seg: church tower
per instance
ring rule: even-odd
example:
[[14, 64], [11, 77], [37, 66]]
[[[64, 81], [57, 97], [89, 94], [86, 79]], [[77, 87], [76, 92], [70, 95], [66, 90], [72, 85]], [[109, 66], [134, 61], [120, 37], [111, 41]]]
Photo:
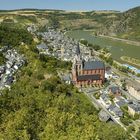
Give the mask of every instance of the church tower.
[[76, 62], [75, 66], [76, 65], [77, 74], [80, 75], [82, 74], [83, 66], [81, 55], [79, 42], [76, 49], [76, 57], [75, 55]]
[[77, 72], [76, 61], [75, 57], [72, 65], [72, 81], [75, 82], [77, 81], [77, 75], [78, 77]]
[[75, 57], [77, 61], [80, 61], [81, 59], [81, 55], [79, 43], [78, 42], [76, 49], [76, 56]]
[[83, 62], [81, 56], [80, 47], [78, 43], [76, 50], [76, 54], [75, 57], [73, 61], [72, 70], [72, 78], [73, 82], [77, 82], [77, 78], [78, 76], [83, 74]]

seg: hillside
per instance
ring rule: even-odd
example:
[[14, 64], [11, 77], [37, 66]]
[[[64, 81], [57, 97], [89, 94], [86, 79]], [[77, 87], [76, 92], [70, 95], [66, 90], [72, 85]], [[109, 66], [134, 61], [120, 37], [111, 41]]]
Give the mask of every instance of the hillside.
[[64, 29], [72, 30], [79, 29], [89, 29], [100, 34], [119, 37], [121, 38], [133, 40], [140, 41], [140, 27], [139, 29], [140, 23], [140, 7], [137, 7], [122, 13], [118, 11], [105, 11], [107, 10], [101, 11], [96, 11], [82, 12], [84, 11], [79, 12], [58, 10], [32, 9], [26, 9], [6, 11], [0, 11], [0, 22], [13, 23], [14, 23], [18, 26], [27, 26], [33, 23], [37, 25], [38, 26], [42, 26], [49, 25], [50, 21], [54, 20], [58, 22], [59, 24], [59, 28]]
[[[140, 23], [140, 8], [138, 7], [122, 13], [115, 11], [108, 11], [72, 12], [57, 10], [26, 9], [6, 11], [0, 11], [0, 22], [2, 23], [0, 26], [0, 46], [9, 45], [16, 49], [25, 56], [27, 63], [16, 75], [16, 82], [12, 85], [10, 90], [6, 89], [0, 93], [0, 139], [7, 140], [67, 140], [127, 140], [131, 139], [128, 133], [124, 131], [121, 127], [115, 124], [101, 122], [98, 118], [98, 112], [84, 94], [79, 92], [74, 86], [65, 84], [58, 76], [58, 71], [70, 70], [71, 66], [71, 63], [62, 61], [49, 56], [40, 55], [36, 47], [37, 43], [35, 41], [34, 34], [27, 33], [27, 27], [30, 25], [35, 24], [38, 30], [46, 30], [45, 26], [53, 26], [60, 29], [74, 30], [79, 29], [90, 30], [97, 33], [129, 39], [140, 40], [140, 31], [139, 27]], [[4, 60], [3, 56], [0, 53], [0, 63], [3, 64]], [[41, 42], [41, 38], [37, 37], [38, 42]]]
[[30, 9], [23, 9], [19, 10], [14, 10], [8, 11], [4, 10], [0, 11], [0, 22], [8, 22], [15, 23], [18, 25], [26, 26], [33, 23], [39, 25], [43, 23], [44, 23], [43, 25], [47, 24], [51, 17], [56, 18], [60, 23], [60, 28], [63, 29], [65, 28], [70, 29], [99, 29], [106, 20], [116, 16], [116, 14], [120, 13], [117, 11], [99, 11], [81, 12], [75, 12], [56, 10], [52, 10]]
[[119, 14], [115, 17], [111, 19], [106, 21], [103, 28], [101, 28], [100, 33], [102, 33], [106, 35], [110, 35], [115, 36], [126, 39], [135, 40], [140, 41], [140, 7], [136, 7], [136, 8], [131, 9], [125, 12]]
[[0, 40], [0, 45], [10, 45], [24, 55], [27, 61], [26, 65], [18, 72], [16, 74], [16, 82], [12, 85], [10, 90], [8, 89], [3, 90], [0, 94], [0, 139], [7, 140], [67, 140], [110, 140], [127, 140], [131, 139], [129, 135], [119, 126], [115, 124], [109, 123], [105, 123], [101, 122], [98, 118], [98, 112], [83, 93], [78, 92], [76, 88], [71, 85], [66, 85], [58, 76], [57, 72], [67, 70], [71, 68], [71, 63], [66, 62], [58, 60], [56, 58], [48, 56], [40, 55], [36, 47], [37, 44], [33, 41], [33, 37], [24, 27], [10, 26], [6, 24], [0, 27], [1, 30], [0, 35], [2, 40]]

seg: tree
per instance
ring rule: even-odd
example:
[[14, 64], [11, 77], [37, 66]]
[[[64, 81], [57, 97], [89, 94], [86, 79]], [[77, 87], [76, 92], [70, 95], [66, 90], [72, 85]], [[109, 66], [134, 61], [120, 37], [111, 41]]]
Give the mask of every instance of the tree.
[[[43, 139], [47, 140], [56, 139], [60, 140], [65, 139], [89, 139], [94, 140], [98, 139], [107, 140], [119, 140], [117, 139], [124, 140], [129, 139], [125, 131], [118, 126], [113, 124], [106, 124], [99, 121], [97, 111], [90, 101], [88, 100], [86, 96], [78, 91], [78, 89], [64, 83], [61, 80], [57, 75], [57, 70], [63, 70], [63, 68], [67, 69], [70, 65], [53, 57], [47, 56], [40, 56], [37, 52], [27, 48], [19, 47], [19, 48], [24, 54], [28, 61], [27, 65], [20, 70], [19, 75], [19, 79], [12, 85], [10, 90], [6, 89], [2, 91], [2, 95], [0, 97], [0, 139], [15, 140], [26, 140], [30, 139], [43, 140]], [[43, 79], [43, 77], [41, 77], [47, 73], [51, 74], [47, 79]], [[36, 46], [32, 46], [33, 49]]]
[[28, 45], [31, 45], [33, 41], [33, 37], [32, 36], [27, 30], [20, 28], [12, 26], [10, 26], [6, 24], [1, 24], [0, 27], [0, 45], [4, 46], [4, 45], [8, 46], [6, 45], [11, 46], [18, 46], [22, 43], [24, 43]]
[[93, 45], [93, 49], [96, 51], [100, 50], [102, 48], [98, 45]]
[[108, 64], [113, 65], [113, 58], [112, 57], [108, 57], [107, 59], [107, 63], [110, 63]]
[[138, 76], [139, 77], [140, 77], [140, 73], [136, 75]]
[[51, 16], [49, 19], [49, 26], [50, 26], [56, 29], [60, 27], [60, 24], [58, 18], [55, 16]]
[[80, 43], [86, 45], [84, 46], [88, 46], [88, 41], [84, 39], [82, 39], [81, 38]]

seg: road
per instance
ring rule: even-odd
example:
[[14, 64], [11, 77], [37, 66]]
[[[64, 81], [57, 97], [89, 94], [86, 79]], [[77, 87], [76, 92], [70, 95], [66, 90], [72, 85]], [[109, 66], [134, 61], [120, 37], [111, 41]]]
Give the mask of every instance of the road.
[[[105, 106], [98, 102], [98, 100], [92, 95], [95, 93], [97, 93], [97, 91], [95, 92], [96, 91], [93, 92], [89, 93], [91, 92], [86, 93], [88, 92], [84, 92], [91, 101], [92, 103], [96, 108], [97, 109], [99, 110], [101, 108], [110, 116], [112, 120], [118, 124], [126, 131], [127, 131], [127, 129], [125, 125], [117, 118], [114, 118], [116, 117], [112, 115], [105, 107]], [[127, 75], [120, 73], [120, 71], [112, 66], [109, 66], [113, 69], [111, 70], [120, 77], [122, 78], [126, 78], [130, 79], [135, 78], [131, 75]], [[130, 98], [131, 99], [137, 100], [127, 92], [123, 90], [122, 89], [123, 94]], [[137, 139], [133, 134], [130, 134], [133, 139], [134, 137], [134, 140], [138, 140]], [[96, 59], [101, 60], [96, 54], [95, 58], [98, 58]]]
[[[96, 108], [100, 109], [99, 108], [102, 108], [111, 117], [112, 120], [120, 125], [121, 126], [126, 130], [125, 126], [121, 122], [119, 119], [117, 119], [93, 96], [94, 93], [92, 94], [91, 93], [86, 93], [84, 92], [90, 99], [95, 107], [96, 106]], [[97, 92], [97, 91], [96, 91]], [[97, 107], [98, 106], [98, 107]]]
[[96, 93], [100, 90], [95, 90], [94, 92], [90, 91], [89, 90], [87, 94], [87, 90], [86, 92], [83, 88], [82, 91], [84, 94], [85, 92], [85, 94], [90, 100], [97, 110], [101, 109], [100, 108], [100, 105], [96, 99], [91, 97], [94, 96], [91, 94]]
[[[93, 95], [94, 93], [98, 93], [96, 92], [100, 90], [96, 90], [93, 94], [93, 92], [88, 92], [88, 93], [82, 90], [89, 99], [90, 99], [92, 103], [96, 108], [98, 110], [101, 108], [109, 115], [114, 122], [118, 124], [126, 131], [127, 131], [127, 128], [126, 127], [119, 119], [115, 118], [116, 117], [112, 115], [105, 107], [105, 106], [100, 103]], [[138, 140], [137, 139], [133, 134], [130, 134], [133, 139], [134, 137], [134, 140]]]

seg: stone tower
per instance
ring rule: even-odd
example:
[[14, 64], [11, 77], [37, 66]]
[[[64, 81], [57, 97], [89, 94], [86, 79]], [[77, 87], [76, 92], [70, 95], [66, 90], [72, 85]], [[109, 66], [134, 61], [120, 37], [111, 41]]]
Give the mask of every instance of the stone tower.
[[77, 81], [77, 71], [76, 64], [76, 60], [75, 57], [73, 62], [72, 69], [72, 81], [75, 82]]
[[73, 79], [72, 77], [73, 81], [77, 81], [77, 79], [78, 75], [82, 75], [83, 66], [83, 62], [81, 57], [80, 48], [79, 44], [78, 43], [76, 50], [76, 54], [73, 62], [72, 71], [72, 75]]

